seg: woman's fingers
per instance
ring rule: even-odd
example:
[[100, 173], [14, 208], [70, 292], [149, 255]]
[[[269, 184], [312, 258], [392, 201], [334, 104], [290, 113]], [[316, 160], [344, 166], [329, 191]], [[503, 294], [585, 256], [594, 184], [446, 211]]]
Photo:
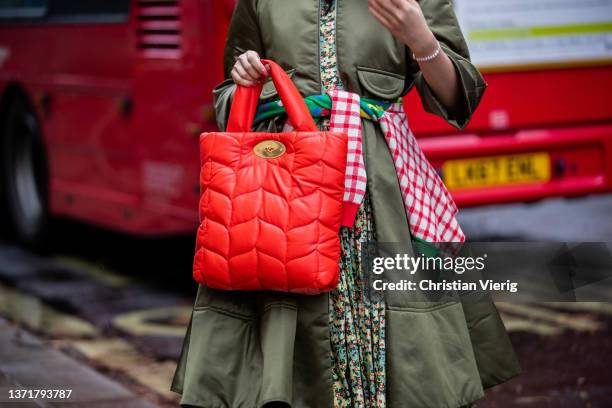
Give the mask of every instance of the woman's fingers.
[[249, 80], [245, 80], [236, 74], [232, 74], [232, 78], [233, 78], [235, 84], [242, 86], [249, 87], [255, 86], [258, 83]]
[[231, 72], [231, 76], [235, 83], [245, 86], [255, 86], [262, 78], [268, 74], [268, 71], [261, 61], [258, 54], [254, 51], [250, 50], [239, 56]]
[[[377, 16], [378, 20], [380, 16], [385, 20], [387, 25], [395, 25], [399, 24], [398, 13], [398, 9], [396, 5], [392, 3], [387, 0], [369, 0], [368, 4], [370, 11]], [[383, 21], [380, 22], [383, 23]]]
[[389, 0], [392, 6], [397, 9], [400, 10], [405, 10], [409, 7], [411, 7], [419, 4], [414, 0]]
[[369, 7], [369, 10], [376, 19], [387, 29], [391, 29], [391, 24], [385, 15], [381, 14], [381, 12], [377, 9], [373, 7]]
[[247, 79], [254, 81], [258, 81], [262, 75], [261, 72], [258, 72], [255, 67], [252, 66], [246, 54], [242, 54], [237, 61], [236, 67], [241, 76]]
[[395, 8], [397, 17], [401, 21], [405, 21], [410, 18], [409, 16], [414, 13], [420, 11], [420, 6], [416, 0], [390, 0], [391, 4]]
[[256, 52], [252, 51], [248, 51], [245, 53], [247, 59], [250, 64], [251, 67], [258, 73], [260, 77], [262, 76], [266, 76], [268, 73], [267, 69], [266, 69], [261, 61], [259, 56]]
[[234, 67], [231, 72], [232, 79], [236, 84], [244, 86], [254, 86], [257, 82], [250, 79], [240, 64], [236, 63]]
[[390, 32], [399, 40], [405, 44], [414, 51], [425, 48], [431, 47], [431, 40], [433, 36], [418, 2], [415, 0], [368, 0], [368, 7], [373, 16]]

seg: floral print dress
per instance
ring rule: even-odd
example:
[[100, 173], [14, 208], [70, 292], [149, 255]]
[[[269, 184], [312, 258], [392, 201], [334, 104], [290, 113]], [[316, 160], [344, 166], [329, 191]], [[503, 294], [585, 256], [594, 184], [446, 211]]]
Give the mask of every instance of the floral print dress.
[[[340, 276], [338, 287], [330, 293], [329, 320], [332, 355], [332, 376], [335, 408], [385, 408], [385, 307], [384, 300], [375, 300], [366, 295], [366, 278], [361, 267], [362, 257], [362, 247], [375, 239], [375, 228], [372, 209], [368, 193], [358, 210], [353, 228], [341, 227], [340, 231], [341, 247]], [[342, 89], [342, 83], [337, 72], [335, 42], [335, 30], [336, 0], [321, 0], [320, 29], [320, 70], [323, 92], [333, 89]], [[318, 124], [326, 130], [330, 122], [327, 117]]]

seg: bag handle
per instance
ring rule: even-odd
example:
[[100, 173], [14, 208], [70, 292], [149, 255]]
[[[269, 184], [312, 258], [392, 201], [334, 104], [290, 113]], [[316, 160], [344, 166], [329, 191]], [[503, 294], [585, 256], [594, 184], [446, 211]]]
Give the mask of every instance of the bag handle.
[[[292, 81], [280, 65], [270, 60], [261, 59], [261, 63], [269, 65], [272, 80], [280, 96], [280, 98], [287, 112], [290, 121], [293, 127], [298, 131], [319, 131], [302, 97]], [[238, 85], [234, 95], [227, 126], [227, 132], [251, 132], [252, 126], [263, 84], [260, 83], [255, 86], [249, 87]]]

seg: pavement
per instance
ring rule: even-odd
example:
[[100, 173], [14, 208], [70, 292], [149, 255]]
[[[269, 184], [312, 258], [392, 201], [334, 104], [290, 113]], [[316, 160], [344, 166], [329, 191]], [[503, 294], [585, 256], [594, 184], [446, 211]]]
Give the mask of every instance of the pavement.
[[612, 194], [606, 194], [567, 199], [553, 198], [544, 199], [533, 203], [516, 203], [501, 205], [494, 205], [460, 209], [458, 216], [458, 221], [462, 226], [467, 237], [473, 241], [497, 240], [512, 241], [544, 241], [585, 242], [612, 242]]
[[[62, 224], [62, 233], [42, 255], [0, 240], [0, 388], [3, 396], [14, 385], [37, 387], [54, 385], [61, 388], [74, 388], [75, 406], [98, 407], [178, 407], [178, 396], [168, 388], [178, 358], [196, 289], [190, 273], [194, 237], [151, 239], [131, 237], [76, 223]], [[488, 391], [478, 408], [514, 407], [612, 407], [612, 380], [609, 374], [612, 363], [612, 303], [596, 302], [568, 303], [540, 303], [499, 303], [498, 307], [523, 367], [523, 375]], [[481, 207], [461, 210], [460, 221], [467, 235], [474, 241], [494, 240], [612, 241], [612, 194], [568, 200], [552, 199], [536, 203]], [[66, 401], [43, 401], [30, 406], [62, 406]], [[10, 403], [0, 397], [0, 408]]]
[[[155, 408], [159, 405], [148, 402], [116, 381], [98, 372], [86, 364], [71, 357], [56, 348], [49, 342], [0, 317], [0, 406], [7, 408], [13, 406], [21, 408], [32, 407], [72, 407], [79, 406], [91, 408], [121, 407], [126, 408]], [[70, 394], [65, 399], [57, 398], [34, 399], [26, 398], [22, 400], [10, 399], [10, 389], [14, 393], [20, 390], [70, 390]]]
[[[181, 295], [149, 286], [145, 280], [110, 272], [90, 262], [59, 256], [46, 256], [34, 254], [18, 246], [0, 243], [0, 314], [46, 340], [55, 347], [79, 358], [82, 364], [104, 372], [144, 398], [165, 407], [178, 406], [178, 395], [169, 389], [185, 330], [192, 297], [188, 294]], [[34, 359], [29, 370], [36, 371], [38, 367]]]

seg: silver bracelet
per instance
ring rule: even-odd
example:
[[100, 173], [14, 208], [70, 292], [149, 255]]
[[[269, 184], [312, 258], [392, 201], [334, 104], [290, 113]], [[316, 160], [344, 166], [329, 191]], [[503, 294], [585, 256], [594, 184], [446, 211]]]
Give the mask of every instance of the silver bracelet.
[[414, 53], [412, 55], [414, 60], [418, 62], [425, 62], [430, 61], [434, 59], [439, 55], [442, 50], [441, 46], [439, 41], [437, 41], [437, 47], [434, 53], [430, 55], [423, 57], [416, 57]]

